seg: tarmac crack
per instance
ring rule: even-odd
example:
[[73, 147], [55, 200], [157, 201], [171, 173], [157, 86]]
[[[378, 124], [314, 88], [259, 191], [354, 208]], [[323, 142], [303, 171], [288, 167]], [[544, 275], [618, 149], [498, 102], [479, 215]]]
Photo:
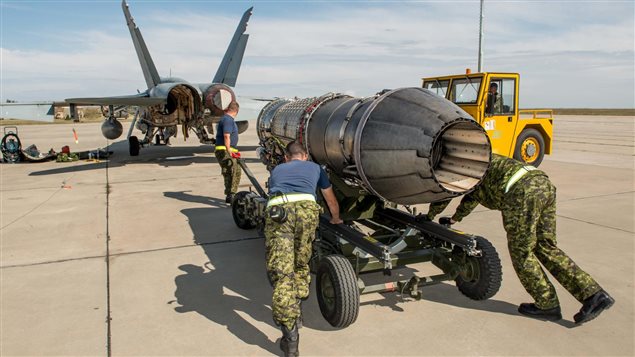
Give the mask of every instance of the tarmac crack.
[[624, 229], [619, 228], [601, 224], [581, 219], [571, 217], [557, 214], [556, 216], [559, 217], [585, 223], [592, 225], [610, 229], [619, 231], [633, 234], [635, 231], [631, 231]]
[[13, 224], [32, 213], [40, 207], [47, 203], [49, 201], [58, 193], [62, 190], [66, 188], [66, 183], [72, 179], [74, 175], [72, 175], [68, 178], [63, 180], [62, 185], [45, 200], [37, 205], [35, 207], [28, 211], [23, 214], [4, 226], [0, 228], [0, 231], [3, 230]]
[[560, 202], [568, 202], [578, 200], [590, 199], [595, 198], [607, 197], [611, 196], [627, 194], [635, 193], [635, 191], [624, 191], [626, 192], [622, 192], [606, 194], [592, 196], [580, 197], [563, 200]]
[[112, 344], [111, 324], [112, 320], [111, 311], [110, 277], [110, 248], [109, 244], [110, 240], [109, 229], [109, 203], [110, 193], [109, 170], [109, 165], [110, 161], [108, 160], [105, 167], [106, 188], [106, 235], [105, 233], [106, 241], [106, 283], [107, 305], [107, 315], [106, 319], [107, 327], [107, 342], [106, 346], [107, 350], [107, 356], [110, 357], [112, 356]]
[[133, 255], [139, 254], [173, 250], [185, 248], [214, 245], [236, 243], [247, 241], [265, 239], [261, 236], [254, 237], [250, 237], [238, 239], [196, 244], [192, 244], [159, 248], [127, 252], [105, 255], [90, 256], [74, 258], [62, 259], [50, 261], [33, 263], [9, 265], [7, 266], [0, 266], [0, 269], [19, 268], [29, 267], [61, 263], [94, 259], [104, 259], [107, 257], [114, 258], [122, 256]]

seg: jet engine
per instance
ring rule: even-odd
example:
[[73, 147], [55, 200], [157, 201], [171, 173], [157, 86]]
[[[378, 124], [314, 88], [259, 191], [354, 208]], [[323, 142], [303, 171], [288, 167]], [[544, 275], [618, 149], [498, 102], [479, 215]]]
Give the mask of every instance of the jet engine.
[[224, 113], [224, 111], [232, 101], [236, 101], [236, 97], [232, 89], [228, 86], [224, 84], [214, 84], [210, 86], [206, 89], [204, 94], [205, 106], [207, 108], [210, 110], [212, 116], [222, 116]]
[[346, 181], [349, 186], [360, 188], [387, 201], [402, 204], [416, 204], [433, 202], [461, 195], [470, 191], [481, 181], [488, 168], [491, 157], [491, 145], [485, 130], [459, 107], [423, 88], [403, 88], [384, 92], [368, 98], [356, 98], [341, 94], [328, 94], [318, 98], [298, 99], [276, 99], [262, 109], [257, 121], [257, 131], [261, 142], [260, 157], [270, 170], [282, 160], [281, 145], [297, 139], [305, 146], [312, 160], [327, 167], [333, 174]]

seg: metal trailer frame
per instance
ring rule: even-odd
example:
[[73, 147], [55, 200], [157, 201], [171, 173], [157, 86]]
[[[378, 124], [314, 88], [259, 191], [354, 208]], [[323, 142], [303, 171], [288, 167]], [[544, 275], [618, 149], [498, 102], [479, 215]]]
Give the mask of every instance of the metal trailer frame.
[[[313, 246], [313, 252], [310, 264], [312, 272], [316, 274], [316, 292], [322, 315], [333, 327], [344, 328], [356, 321], [359, 310], [359, 298], [361, 294], [395, 292], [418, 300], [422, 297], [421, 287], [454, 280], [460, 292], [473, 300], [483, 300], [494, 296], [500, 287], [502, 279], [502, 269], [499, 257], [494, 247], [485, 238], [465, 233], [428, 220], [422, 215], [418, 216], [396, 209], [380, 199], [368, 194], [357, 202], [367, 201], [362, 209], [353, 215], [347, 213], [352, 211], [344, 206], [343, 217], [347, 224], [332, 225], [326, 215], [321, 215]], [[232, 214], [237, 225], [242, 229], [263, 228], [267, 195], [242, 158], [237, 161], [258, 193], [245, 191], [239, 192], [232, 203]], [[414, 274], [409, 278], [391, 278], [393, 270], [421, 262], [430, 262], [443, 272], [437, 275], [421, 276]], [[387, 277], [383, 283], [367, 285], [362, 278], [366, 273], [381, 272]], [[339, 201], [347, 190], [343, 181], [336, 178], [331, 181]]]

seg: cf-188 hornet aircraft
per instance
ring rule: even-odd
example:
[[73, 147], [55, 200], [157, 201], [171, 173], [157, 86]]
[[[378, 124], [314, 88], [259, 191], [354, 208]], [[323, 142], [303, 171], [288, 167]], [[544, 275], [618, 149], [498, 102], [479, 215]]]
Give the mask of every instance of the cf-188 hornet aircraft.
[[[110, 97], [82, 98], [69, 98], [64, 101], [70, 105], [71, 116], [75, 117], [75, 106], [80, 105], [96, 105], [109, 106], [108, 117], [101, 126], [103, 135], [111, 141], [121, 136], [123, 129], [122, 125], [116, 118], [114, 114], [116, 106], [135, 106], [139, 108], [128, 133], [130, 155], [137, 156], [142, 145], [149, 144], [155, 135], [157, 144], [162, 140], [166, 142], [177, 133], [177, 125], [181, 123], [183, 135], [187, 138], [189, 129], [195, 132], [201, 143], [214, 144], [214, 139], [209, 137], [206, 129], [213, 134], [212, 125], [218, 121], [231, 101], [237, 99], [231, 87], [235, 86], [249, 35], [245, 33], [253, 7], [248, 9], [243, 15], [237, 27], [220, 65], [211, 83], [191, 83], [183, 79], [172, 77], [160, 77], [141, 34], [130, 13], [127, 2], [122, 0], [122, 8], [145, 79], [148, 89], [144, 92], [133, 95]], [[248, 121], [237, 121], [239, 134], [248, 129]], [[140, 140], [135, 136], [130, 136], [135, 125], [145, 136]]]

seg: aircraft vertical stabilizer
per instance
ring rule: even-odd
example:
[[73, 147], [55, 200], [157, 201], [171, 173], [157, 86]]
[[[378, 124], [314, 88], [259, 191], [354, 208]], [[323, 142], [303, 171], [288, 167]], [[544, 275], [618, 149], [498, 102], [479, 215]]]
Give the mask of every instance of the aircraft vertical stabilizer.
[[243, 33], [246, 31], [248, 21], [252, 13], [253, 7], [247, 10], [243, 15], [240, 22], [237, 27], [233, 37], [229, 45], [221, 63], [213, 79], [213, 83], [222, 83], [231, 86], [235, 86], [238, 74], [247, 43], [249, 35]]
[[128, 5], [125, 0], [122, 0], [122, 7], [133, 42], [148, 88], [152, 88], [160, 83], [160, 77], [158, 73], [139, 29], [134, 22], [129, 10]]

